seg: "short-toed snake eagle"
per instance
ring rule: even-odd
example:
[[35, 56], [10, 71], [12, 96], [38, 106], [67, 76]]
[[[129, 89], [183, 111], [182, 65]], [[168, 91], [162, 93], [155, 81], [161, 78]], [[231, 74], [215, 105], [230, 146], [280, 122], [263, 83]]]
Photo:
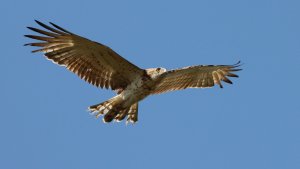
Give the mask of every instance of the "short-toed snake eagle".
[[138, 102], [150, 95], [188, 88], [202, 88], [211, 87], [216, 84], [223, 88], [221, 81], [233, 84], [227, 77], [239, 77], [231, 72], [242, 70], [237, 68], [241, 64], [227, 65], [202, 65], [186, 67], [168, 71], [164, 68], [158, 68], [142, 69], [131, 63], [125, 59], [108, 47], [104, 45], [87, 39], [70, 32], [50, 22], [52, 27], [37, 21], [36, 22], [48, 31], [43, 30], [31, 27], [27, 27], [33, 31], [41, 34], [44, 36], [30, 35], [25, 35], [26, 37], [39, 40], [39, 42], [25, 44], [27, 45], [41, 47], [31, 52], [43, 52], [48, 59], [60, 65], [64, 66], [84, 80], [100, 88], [109, 88], [117, 92], [116, 96], [102, 103], [91, 106], [88, 109], [97, 117], [104, 115], [103, 122], [110, 122], [113, 120], [120, 121], [127, 117], [127, 122], [135, 123], [138, 119]]

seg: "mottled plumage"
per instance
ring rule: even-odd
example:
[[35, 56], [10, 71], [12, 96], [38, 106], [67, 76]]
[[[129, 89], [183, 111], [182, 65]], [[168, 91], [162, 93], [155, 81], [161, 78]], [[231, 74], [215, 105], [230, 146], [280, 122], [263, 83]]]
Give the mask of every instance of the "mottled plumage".
[[223, 88], [221, 81], [232, 84], [228, 77], [239, 77], [231, 72], [242, 70], [237, 68], [240, 66], [239, 62], [234, 65], [207, 65], [192, 66], [168, 71], [163, 68], [158, 68], [142, 69], [131, 63], [125, 59], [108, 47], [100, 43], [94, 42], [70, 32], [50, 22], [51, 27], [36, 20], [37, 23], [48, 31], [30, 27], [27, 27], [33, 31], [41, 34], [43, 36], [31, 35], [25, 35], [26, 37], [39, 40], [39, 42], [24, 44], [26, 45], [35, 46], [40, 48], [31, 52], [43, 52], [48, 59], [59, 65], [65, 66], [69, 70], [76, 74], [81, 78], [89, 83], [101, 88], [109, 88], [116, 91], [117, 95], [107, 101], [89, 107], [89, 110], [97, 117], [104, 115], [103, 122], [111, 122], [112, 120], [121, 121], [127, 117], [127, 122], [135, 123], [138, 119], [138, 102], [150, 95], [176, 90], [181, 90], [187, 88], [202, 88], [211, 87], [216, 84]]

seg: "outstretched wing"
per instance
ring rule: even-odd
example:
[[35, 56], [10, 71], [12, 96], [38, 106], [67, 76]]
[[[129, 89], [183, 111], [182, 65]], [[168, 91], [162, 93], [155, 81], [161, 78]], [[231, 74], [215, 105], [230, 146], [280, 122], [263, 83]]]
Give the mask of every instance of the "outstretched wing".
[[114, 90], [123, 89], [135, 79], [139, 75], [143, 75], [143, 70], [139, 68], [123, 58], [107, 46], [89, 40], [72, 33], [50, 22], [53, 27], [48, 26], [38, 21], [36, 21], [39, 25], [48, 30], [48, 31], [41, 30], [36, 28], [28, 27], [29, 29], [46, 36], [26, 35], [24, 36], [26, 37], [42, 41], [42, 42], [24, 44], [27, 45], [41, 47], [40, 49], [31, 52], [43, 52], [48, 59], [60, 65], [65, 66], [69, 70], [76, 74], [81, 78], [90, 83], [98, 87], [104, 88], [110, 88]]
[[162, 93], [175, 90], [180, 90], [188, 88], [202, 88], [211, 87], [217, 84], [222, 88], [223, 88], [221, 81], [231, 84], [233, 83], [226, 77], [239, 77], [231, 72], [242, 70], [236, 68], [241, 65], [239, 61], [237, 64], [231, 65], [203, 65], [187, 67], [179, 69], [168, 71], [162, 74], [158, 77], [156, 81], [156, 85], [151, 93], [151, 94], [155, 94]]

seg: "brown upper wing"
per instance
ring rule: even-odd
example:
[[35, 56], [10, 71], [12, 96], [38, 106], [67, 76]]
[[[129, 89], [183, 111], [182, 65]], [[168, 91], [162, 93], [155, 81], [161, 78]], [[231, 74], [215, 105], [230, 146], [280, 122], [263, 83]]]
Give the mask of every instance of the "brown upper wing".
[[222, 88], [221, 80], [222, 81], [232, 84], [232, 82], [226, 77], [239, 77], [231, 72], [242, 70], [236, 68], [241, 65], [239, 61], [236, 65], [203, 65], [187, 67], [180, 69], [173, 70], [165, 72], [157, 78], [157, 82], [151, 94], [156, 94], [176, 90], [181, 90], [187, 88], [200, 88], [211, 87], [217, 84]]
[[86, 81], [98, 87], [104, 88], [110, 88], [114, 90], [123, 89], [137, 76], [142, 75], [143, 70], [139, 68], [123, 58], [107, 46], [89, 40], [72, 33], [50, 22], [53, 27], [48, 26], [38, 21], [36, 21], [39, 25], [48, 30], [46, 31], [30, 27], [27, 27], [31, 30], [46, 36], [24, 35], [27, 37], [41, 41], [42, 42], [24, 44], [27, 45], [41, 47], [40, 49], [31, 52], [44, 52], [46, 57], [53, 62], [66, 67], [69, 70], [73, 72]]

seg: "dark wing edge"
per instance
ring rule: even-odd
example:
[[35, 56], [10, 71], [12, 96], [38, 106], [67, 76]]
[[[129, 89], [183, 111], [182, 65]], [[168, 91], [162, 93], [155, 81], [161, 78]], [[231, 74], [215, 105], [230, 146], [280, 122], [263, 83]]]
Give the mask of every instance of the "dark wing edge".
[[178, 90], [182, 90], [188, 88], [206, 88], [213, 87], [216, 83], [221, 88], [223, 88], [222, 81], [232, 85], [234, 83], [228, 77], [233, 77], [238, 78], [239, 76], [232, 72], [243, 70], [239, 68], [242, 64], [240, 60], [236, 64], [230, 65], [203, 65], [186, 67], [179, 69], [171, 70], [164, 73], [157, 79], [157, 83], [153, 90], [152, 89], [152, 94], [158, 94], [171, 91]]

